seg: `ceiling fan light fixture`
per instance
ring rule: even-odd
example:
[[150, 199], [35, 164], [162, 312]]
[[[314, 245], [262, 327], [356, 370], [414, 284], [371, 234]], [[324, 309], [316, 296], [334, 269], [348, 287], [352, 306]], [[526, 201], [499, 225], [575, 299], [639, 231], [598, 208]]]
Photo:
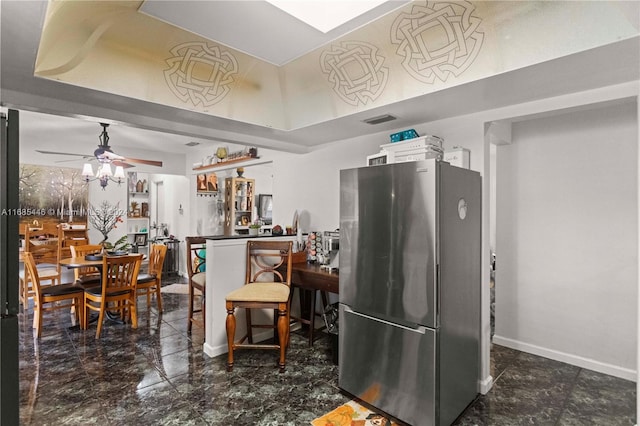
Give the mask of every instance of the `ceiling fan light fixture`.
[[114, 175], [113, 174], [111, 167], [109, 163], [104, 163], [100, 168], [98, 171], [98, 177], [102, 179], [103, 178], [108, 178]]
[[115, 179], [124, 180], [125, 178], [124, 170], [123, 166], [116, 166], [114, 177]]
[[124, 170], [122, 166], [117, 166], [114, 175], [110, 163], [103, 163], [97, 170], [96, 174], [94, 176], [92, 165], [86, 162], [83, 167], [82, 176], [87, 184], [90, 181], [98, 180], [102, 189], [104, 190], [110, 181], [117, 183], [119, 187], [124, 182], [125, 178]]
[[82, 177], [86, 180], [92, 178], [94, 175], [93, 169], [90, 163], [85, 163], [83, 166]]

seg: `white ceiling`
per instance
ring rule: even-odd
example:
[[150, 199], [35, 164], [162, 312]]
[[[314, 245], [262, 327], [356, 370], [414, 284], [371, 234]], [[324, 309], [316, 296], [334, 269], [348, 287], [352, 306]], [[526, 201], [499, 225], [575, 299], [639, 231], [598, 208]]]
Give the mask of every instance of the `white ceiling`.
[[[74, 150], [92, 152], [97, 142], [101, 121], [113, 123], [109, 130], [112, 146], [117, 147], [124, 143], [133, 147], [165, 152], [189, 152], [186, 143], [193, 140], [213, 146], [225, 142], [302, 153], [327, 143], [375, 133], [389, 133], [430, 121], [636, 80], [639, 74], [639, 38], [635, 37], [469, 83], [325, 122], [289, 131], [275, 129], [189, 111], [34, 77], [34, 65], [46, 10], [47, 1], [24, 1], [2, 0], [0, 4], [1, 56], [1, 106], [52, 114], [45, 118], [39, 115], [24, 113], [21, 118], [22, 148], [32, 150], [34, 145], [46, 145], [50, 149], [72, 141]], [[397, 120], [375, 126], [367, 125], [361, 120], [389, 113], [396, 116]]]
[[[234, 49], [275, 65], [281, 66], [354, 30], [406, 4], [410, 0], [393, 0], [387, 1], [326, 33], [321, 32], [267, 2], [247, 1], [192, 1], [170, 2], [163, 0], [145, 0], [139, 10], [151, 16]], [[323, 4], [325, 8], [331, 10], [334, 3], [342, 3], [336, 0], [326, 0], [322, 2], [316, 1], [308, 1], [315, 8], [319, 2]]]

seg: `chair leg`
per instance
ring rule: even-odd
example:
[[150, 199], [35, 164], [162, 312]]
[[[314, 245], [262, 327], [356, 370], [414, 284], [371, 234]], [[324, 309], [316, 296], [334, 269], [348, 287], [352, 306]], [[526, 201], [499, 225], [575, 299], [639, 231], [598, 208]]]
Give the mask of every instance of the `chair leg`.
[[76, 313], [77, 313], [79, 323], [82, 330], [86, 329], [86, 324], [84, 316], [84, 296], [79, 296], [77, 299]]
[[83, 308], [82, 314], [83, 318], [84, 329], [87, 329], [88, 327], [88, 306], [87, 308], [88, 301], [87, 303], [86, 297], [84, 297]]
[[192, 329], [193, 311], [194, 294], [194, 290], [190, 283], [189, 285], [189, 293], [188, 314], [188, 333], [191, 333]]
[[163, 312], [162, 301], [161, 287], [161, 283], [157, 281], [156, 285], [155, 290], [156, 288], [156, 295], [158, 308], [158, 312], [161, 313]]
[[249, 344], [253, 344], [252, 325], [251, 313], [251, 309], [247, 308], [245, 309], [246, 323], [248, 342]]
[[[96, 335], [96, 339], [98, 339], [100, 336], [102, 325], [104, 320], [104, 316], [105, 310], [106, 307], [102, 307], [100, 310], [98, 319]], [[100, 302], [103, 303], [105, 302]]]
[[[43, 307], [39, 305], [37, 312], [37, 318], [38, 318], [36, 331], [37, 333], [37, 337], [39, 338], [41, 337], [41, 333], [43, 320]], [[34, 311], [34, 316], [36, 316], [35, 313]]]
[[308, 338], [310, 347], [313, 346], [314, 339], [315, 323], [315, 314], [316, 296], [317, 290], [311, 290], [311, 302], [309, 314], [310, 315], [309, 322], [309, 336]]
[[234, 362], [234, 345], [236, 325], [236, 320], [234, 314], [234, 308], [232, 302], [227, 302], [226, 307], [227, 313], [226, 324], [226, 328], [228, 347], [228, 352], [227, 371], [230, 372], [232, 371]]
[[289, 329], [289, 325], [287, 317], [286, 305], [279, 307], [278, 312], [278, 330], [280, 351], [279, 366], [280, 372], [284, 372], [285, 368], [285, 357], [287, 345]]
[[134, 292], [132, 299], [129, 299], [128, 302], [123, 305], [130, 311], [132, 324], [132, 328], [136, 329], [138, 324], [137, 317], [137, 306], [135, 294]]

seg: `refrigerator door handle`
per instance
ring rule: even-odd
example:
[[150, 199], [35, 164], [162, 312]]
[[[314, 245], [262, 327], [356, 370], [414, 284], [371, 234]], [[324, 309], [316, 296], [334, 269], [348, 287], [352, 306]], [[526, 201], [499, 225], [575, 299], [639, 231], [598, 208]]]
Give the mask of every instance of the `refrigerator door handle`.
[[345, 305], [344, 308], [345, 312], [371, 320], [384, 324], [403, 329], [409, 331], [425, 335], [426, 331], [426, 327], [422, 326], [418, 326], [414, 328], [405, 326], [397, 323], [395, 323], [378, 318], [358, 312], [354, 311], [348, 306]]

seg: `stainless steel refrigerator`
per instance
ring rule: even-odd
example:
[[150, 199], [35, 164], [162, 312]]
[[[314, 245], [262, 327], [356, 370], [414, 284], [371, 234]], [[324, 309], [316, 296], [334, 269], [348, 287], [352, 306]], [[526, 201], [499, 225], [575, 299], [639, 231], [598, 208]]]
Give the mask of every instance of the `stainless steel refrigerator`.
[[433, 159], [429, 160], [343, 170], [340, 174], [340, 236], [339, 385], [342, 389], [387, 413], [411, 425], [450, 425], [477, 394], [479, 371], [480, 318], [481, 180], [479, 173]]

